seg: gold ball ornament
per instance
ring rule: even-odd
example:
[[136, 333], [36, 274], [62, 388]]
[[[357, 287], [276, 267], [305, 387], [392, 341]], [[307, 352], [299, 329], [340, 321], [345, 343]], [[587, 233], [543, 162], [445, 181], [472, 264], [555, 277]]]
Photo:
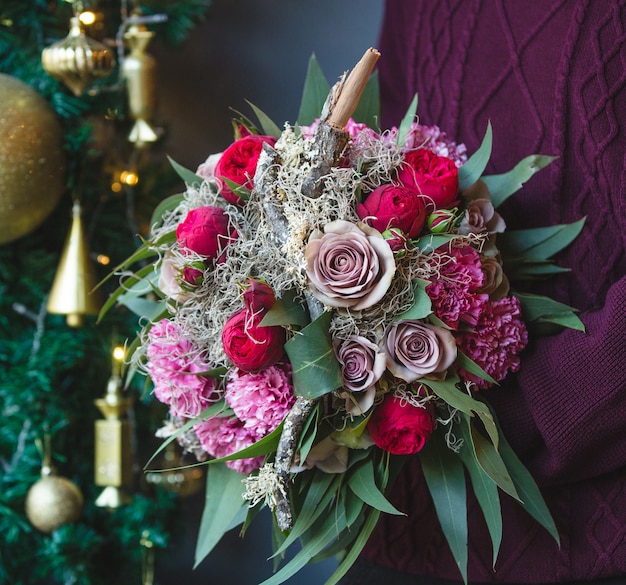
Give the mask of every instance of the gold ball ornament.
[[63, 150], [63, 130], [53, 110], [41, 95], [25, 83], [11, 76], [0, 73], [0, 161], [0, 244], [11, 242], [36, 229], [56, 207], [65, 189], [65, 179], [66, 159]]
[[51, 533], [62, 525], [75, 522], [81, 515], [83, 504], [83, 496], [79, 488], [72, 482], [66, 478], [57, 475], [50, 468], [44, 467], [42, 471], [42, 477], [32, 485], [27, 495], [25, 505], [26, 515], [35, 528], [45, 533]]

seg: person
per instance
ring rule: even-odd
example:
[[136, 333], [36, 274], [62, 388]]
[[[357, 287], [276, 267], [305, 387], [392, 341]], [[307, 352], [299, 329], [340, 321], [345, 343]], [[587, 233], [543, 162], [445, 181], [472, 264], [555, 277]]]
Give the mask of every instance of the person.
[[[456, 141], [465, 143], [470, 153], [479, 147], [490, 120], [493, 128], [493, 151], [488, 172], [503, 173], [528, 154], [539, 153], [558, 157], [499, 208], [510, 229], [567, 223], [586, 217], [585, 227], [576, 241], [556, 257], [559, 264], [572, 270], [543, 282], [536, 290], [578, 309], [587, 331], [564, 330], [556, 335], [532, 339], [524, 354], [519, 372], [485, 394], [501, 421], [502, 431], [539, 484], [560, 534], [560, 546], [518, 505], [503, 495], [503, 539], [497, 563], [492, 567], [491, 540], [473, 496], [468, 503], [469, 541], [468, 582], [474, 584], [626, 583], [626, 271], [626, 2], [622, 0], [557, 0], [434, 2], [427, 0], [386, 0], [379, 44], [381, 55], [379, 63], [383, 128], [398, 125], [417, 92], [420, 123], [437, 125]], [[441, 530], [417, 458], [413, 457], [396, 480], [390, 499], [407, 517], [383, 515], [357, 563], [341, 583], [347, 584], [424, 585], [462, 582]]]

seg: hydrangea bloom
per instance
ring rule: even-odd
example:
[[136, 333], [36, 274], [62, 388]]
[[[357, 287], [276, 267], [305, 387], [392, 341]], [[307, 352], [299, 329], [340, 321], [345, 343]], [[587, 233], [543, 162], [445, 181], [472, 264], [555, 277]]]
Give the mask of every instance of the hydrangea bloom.
[[148, 360], [146, 366], [154, 385], [154, 394], [159, 401], [169, 405], [172, 416], [195, 417], [211, 403], [216, 401], [219, 397], [214, 378], [197, 375], [210, 369], [209, 365], [203, 361], [189, 340], [183, 337], [180, 327], [174, 322], [164, 319], [157, 323], [150, 329], [147, 353]]
[[[479, 255], [470, 245], [460, 248], [454, 248], [450, 251], [449, 260], [437, 266], [438, 276], [432, 278], [430, 283], [425, 290], [431, 300], [434, 313], [447, 325], [456, 331], [462, 322], [474, 327], [477, 323], [482, 307], [488, 300], [488, 295], [475, 292], [482, 286], [484, 279]], [[435, 255], [433, 261], [439, 261], [440, 255]]]
[[277, 427], [289, 411], [295, 400], [290, 379], [290, 365], [272, 366], [257, 373], [249, 373], [234, 368], [230, 373], [225, 392], [225, 400], [245, 426], [254, 435], [256, 440], [263, 438]]
[[[473, 330], [460, 333], [456, 340], [461, 351], [480, 366], [493, 378], [497, 381], [503, 380], [509, 372], [516, 372], [520, 366], [520, 360], [519, 353], [526, 347], [528, 340], [527, 330], [521, 319], [521, 313], [519, 301], [516, 297], [506, 297], [501, 300], [485, 303], [477, 323]], [[486, 388], [490, 386], [489, 382], [475, 376], [464, 370], [459, 370], [462, 376], [476, 383], [479, 388]]]
[[[235, 417], [212, 417], [194, 426], [194, 431], [203, 449], [212, 456], [216, 458], [224, 457], [248, 447], [259, 439], [254, 429], [245, 427], [244, 423]], [[236, 471], [243, 474], [248, 474], [261, 467], [265, 457], [241, 459], [226, 462], [227, 466]]]

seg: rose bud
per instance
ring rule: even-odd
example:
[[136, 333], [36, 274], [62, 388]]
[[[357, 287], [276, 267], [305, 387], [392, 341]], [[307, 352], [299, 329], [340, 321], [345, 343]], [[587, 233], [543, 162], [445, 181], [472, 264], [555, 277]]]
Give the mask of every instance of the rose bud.
[[428, 216], [426, 221], [428, 228], [431, 232], [436, 234], [447, 233], [453, 228], [456, 221], [456, 208], [451, 210], [443, 209], [436, 210]]
[[323, 233], [317, 230], [312, 233], [305, 250], [307, 265], [306, 270], [312, 292], [325, 305], [336, 307], [348, 307], [358, 311], [371, 307], [382, 299], [391, 284], [395, 270], [395, 263], [392, 250], [379, 232], [365, 224], [356, 225], [345, 220], [336, 220], [326, 225]]
[[[382, 232], [382, 237], [386, 240], [393, 252], [398, 253], [406, 251], [408, 239], [406, 235], [400, 229], [396, 228], [392, 228]], [[399, 254], [397, 255], [401, 256], [404, 254]]]
[[426, 213], [423, 198], [417, 190], [411, 186], [386, 184], [377, 188], [367, 197], [363, 203], [359, 203], [356, 210], [360, 219], [381, 232], [393, 228], [397, 228], [406, 234], [408, 238], [417, 238], [425, 225]]
[[387, 394], [381, 404], [374, 409], [367, 426], [368, 431], [375, 444], [382, 449], [396, 455], [407, 455], [419, 452], [424, 446], [430, 437], [434, 427], [434, 418], [431, 406], [427, 405], [423, 408], [414, 405], [407, 401], [397, 398], [392, 394]]
[[399, 320], [390, 324], [386, 331], [385, 348], [387, 359], [387, 369], [395, 376], [407, 382], [412, 382], [426, 375], [443, 372], [454, 363], [457, 356], [457, 347], [454, 337], [448, 330], [416, 320]]
[[434, 209], [449, 209], [458, 204], [459, 189], [458, 170], [453, 160], [440, 156], [425, 148], [420, 148], [407, 154], [404, 161], [398, 172], [398, 181], [404, 185], [415, 187], [419, 193], [428, 198]]
[[243, 294], [244, 305], [250, 314], [255, 314], [269, 311], [275, 302], [275, 295], [270, 286], [257, 280], [251, 279], [246, 284], [246, 289]]
[[[230, 145], [222, 154], [215, 168], [215, 176], [222, 181], [226, 179], [248, 189], [252, 189], [257, 165], [264, 143], [274, 146], [276, 139], [269, 136], [249, 135], [241, 138]], [[234, 205], [242, 205], [243, 201], [224, 181], [221, 191], [221, 195], [225, 200]]]
[[196, 253], [210, 260], [219, 260], [228, 244], [237, 237], [237, 232], [230, 224], [229, 218], [222, 208], [213, 206], [203, 206], [189, 211], [183, 222], [178, 225], [176, 231], [176, 238], [180, 247]]

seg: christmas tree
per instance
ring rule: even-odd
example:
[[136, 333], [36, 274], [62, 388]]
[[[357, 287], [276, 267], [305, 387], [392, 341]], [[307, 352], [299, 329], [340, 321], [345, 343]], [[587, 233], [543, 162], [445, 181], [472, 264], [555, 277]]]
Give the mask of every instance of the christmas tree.
[[[47, 584], [152, 583], [152, 553], [176, 533], [177, 492], [148, 482], [140, 469], [156, 447], [152, 435], [163, 414], [138, 385], [122, 389], [113, 350], [135, 335], [137, 317], [120, 309], [109, 313], [105, 322], [96, 324], [96, 314], [66, 313], [51, 305], [51, 291], [59, 275], [61, 254], [76, 245], [82, 256], [78, 282], [84, 284], [81, 268], [92, 269], [98, 282], [138, 247], [156, 202], [176, 188], [179, 181], [159, 147], [159, 130], [149, 119], [152, 92], [144, 68], [153, 65], [145, 51], [145, 32], [171, 47], [179, 46], [205, 14], [210, 0], [152, 1], [139, 4], [116, 0], [89, 2], [8, 1], [0, 6], [0, 133], [0, 344], [0, 533], [0, 584]], [[113, 420], [131, 444], [131, 478], [120, 501], [102, 499], [103, 481], [97, 485], [94, 455], [97, 422], [108, 414], [106, 400], [112, 397], [125, 402], [124, 421]], [[85, 37], [90, 44], [87, 51], [73, 46], [72, 56], [88, 55], [94, 62], [68, 61], [66, 52], [42, 64], [46, 49], [75, 41], [72, 31]], [[134, 42], [139, 55], [140, 74], [127, 67]], [[108, 281], [99, 290], [102, 299], [117, 283]], [[68, 236], [77, 226], [82, 237], [77, 245]]]

